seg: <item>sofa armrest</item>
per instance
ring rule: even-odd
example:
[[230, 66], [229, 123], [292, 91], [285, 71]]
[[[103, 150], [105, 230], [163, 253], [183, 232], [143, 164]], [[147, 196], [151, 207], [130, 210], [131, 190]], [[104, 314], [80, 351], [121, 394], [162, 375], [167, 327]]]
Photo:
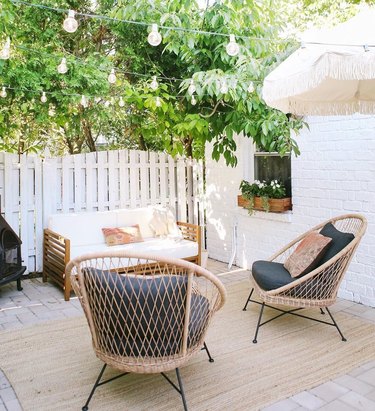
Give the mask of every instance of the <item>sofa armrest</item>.
[[201, 239], [201, 233], [200, 226], [198, 225], [183, 222], [177, 221], [177, 224], [182, 233], [184, 239], [200, 243]]
[[48, 276], [59, 285], [64, 291], [65, 300], [69, 300], [70, 292], [70, 281], [67, 281], [65, 274], [65, 268], [70, 259], [70, 239], [66, 238], [59, 234], [49, 229], [45, 229], [44, 232], [43, 257], [43, 281], [47, 281]]
[[199, 266], [201, 263], [201, 226], [194, 224], [193, 224], [177, 221], [177, 224], [182, 233], [184, 239], [199, 243], [198, 244], [198, 254], [192, 261], [198, 264]]

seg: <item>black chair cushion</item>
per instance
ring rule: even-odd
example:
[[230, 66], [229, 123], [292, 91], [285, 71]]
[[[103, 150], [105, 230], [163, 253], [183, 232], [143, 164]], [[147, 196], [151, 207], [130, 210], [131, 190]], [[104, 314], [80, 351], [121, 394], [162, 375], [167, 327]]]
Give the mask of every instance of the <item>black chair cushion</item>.
[[288, 271], [284, 268], [283, 264], [274, 262], [260, 260], [254, 262], [252, 268], [252, 275], [257, 284], [263, 289], [267, 291], [279, 288], [292, 282], [296, 280], [296, 279], [292, 277]]
[[328, 223], [321, 229], [320, 234], [324, 235], [324, 236], [332, 238], [332, 240], [327, 250], [319, 262], [319, 266], [323, 264], [329, 260], [337, 254], [343, 249], [355, 238], [352, 233], [348, 233], [342, 232], [336, 229], [332, 223]]
[[[97, 328], [106, 346], [113, 346], [117, 355], [148, 356], [157, 357], [177, 353], [181, 347], [183, 326], [184, 326], [187, 285], [187, 276], [167, 275], [156, 277], [118, 275], [118, 274], [92, 268], [84, 268], [85, 283], [90, 303], [90, 307], [97, 322]], [[209, 303], [204, 296], [192, 294], [188, 340], [188, 347], [197, 342], [208, 323]], [[113, 338], [112, 344], [108, 339]]]

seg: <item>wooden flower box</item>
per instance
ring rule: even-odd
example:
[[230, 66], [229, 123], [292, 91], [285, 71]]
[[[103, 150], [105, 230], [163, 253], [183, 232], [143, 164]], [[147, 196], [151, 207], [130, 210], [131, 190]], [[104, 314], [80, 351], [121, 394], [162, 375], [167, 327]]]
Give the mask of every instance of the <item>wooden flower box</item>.
[[[284, 212], [292, 209], [292, 202], [290, 197], [285, 198], [277, 199], [269, 199], [269, 212]], [[254, 197], [254, 210], [265, 211], [264, 206], [263, 208], [261, 197]], [[248, 208], [249, 204], [249, 200], [245, 199], [242, 195], [238, 195], [238, 206], [245, 208]]]

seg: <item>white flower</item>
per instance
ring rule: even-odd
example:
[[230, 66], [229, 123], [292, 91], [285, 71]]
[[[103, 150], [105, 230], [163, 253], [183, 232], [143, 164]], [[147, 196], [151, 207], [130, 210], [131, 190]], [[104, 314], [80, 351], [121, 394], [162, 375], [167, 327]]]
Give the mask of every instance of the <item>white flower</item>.
[[263, 183], [261, 183], [257, 186], [259, 186], [259, 188], [264, 188], [265, 184]]
[[280, 184], [277, 184], [276, 187], [279, 188], [280, 188]]

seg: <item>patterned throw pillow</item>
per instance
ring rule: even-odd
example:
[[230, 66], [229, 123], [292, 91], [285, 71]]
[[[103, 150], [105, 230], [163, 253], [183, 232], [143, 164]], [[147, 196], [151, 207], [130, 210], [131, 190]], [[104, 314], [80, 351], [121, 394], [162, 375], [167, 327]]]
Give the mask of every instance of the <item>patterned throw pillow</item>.
[[139, 225], [138, 224], [126, 227], [106, 228], [101, 228], [104, 235], [106, 243], [109, 246], [119, 245], [132, 243], [139, 242], [143, 242], [143, 239], [141, 235]]
[[304, 238], [291, 255], [287, 259], [284, 264], [285, 269], [289, 271], [290, 275], [294, 278], [306, 274], [316, 268], [323, 257], [332, 240], [332, 239], [324, 236], [316, 232], [313, 232]]

